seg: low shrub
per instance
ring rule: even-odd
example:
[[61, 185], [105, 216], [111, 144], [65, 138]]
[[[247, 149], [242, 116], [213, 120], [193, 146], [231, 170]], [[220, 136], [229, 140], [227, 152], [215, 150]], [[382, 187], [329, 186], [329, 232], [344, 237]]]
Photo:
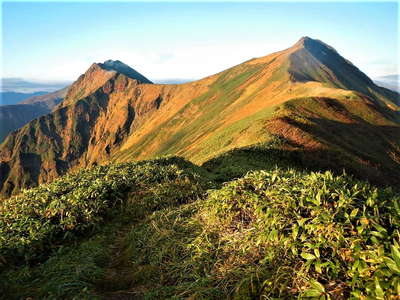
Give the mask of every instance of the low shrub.
[[400, 229], [400, 195], [391, 190], [378, 188], [345, 175], [335, 177], [331, 172], [319, 173], [275, 169], [275, 170], [251, 172], [242, 178], [224, 184], [222, 188], [210, 191], [207, 198], [191, 204], [155, 212], [140, 226], [133, 229], [126, 239], [125, 255], [130, 255], [134, 270], [153, 270], [153, 274], [144, 280], [137, 279], [134, 284], [147, 287], [148, 292], [140, 296], [152, 299], [167, 298], [214, 299], [232, 298], [237, 299], [284, 299], [297, 298], [336, 299], [395, 299], [400, 293], [400, 249], [399, 245]]
[[240, 179], [226, 184], [222, 189], [211, 192], [199, 215], [204, 228], [202, 234], [193, 243], [197, 263], [210, 266], [209, 261], [214, 261], [209, 271], [220, 281], [218, 286], [226, 286], [227, 291], [243, 280], [250, 280], [259, 284], [259, 294], [267, 297], [296, 297], [294, 296], [340, 299], [369, 297], [375, 299], [393, 298], [400, 293], [400, 195], [389, 189], [380, 189], [346, 176], [333, 176], [331, 172], [321, 173], [307, 173], [291, 170], [276, 169], [271, 171], [261, 171], [253, 172]]
[[0, 262], [4, 265], [17, 262], [25, 262], [44, 259], [48, 257], [51, 251], [68, 240], [92, 233], [108, 218], [119, 215], [122, 209], [126, 215], [139, 217], [147, 210], [151, 211], [159, 208], [183, 203], [195, 199], [204, 192], [208, 184], [197, 172], [198, 167], [180, 158], [171, 157], [144, 162], [114, 164], [100, 166], [74, 174], [64, 176], [51, 183], [27, 190], [20, 194], [4, 201], [0, 206]]

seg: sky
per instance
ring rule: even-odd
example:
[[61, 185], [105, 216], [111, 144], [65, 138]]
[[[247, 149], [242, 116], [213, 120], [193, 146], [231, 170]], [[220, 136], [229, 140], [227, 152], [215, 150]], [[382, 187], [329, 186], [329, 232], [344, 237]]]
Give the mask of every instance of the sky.
[[289, 47], [303, 36], [319, 39], [332, 46], [343, 56], [351, 61], [371, 78], [399, 73], [398, 2], [258, 2], [254, 3], [230, 2], [209, 2], [205, 3], [175, 2], [144, 3], [138, 2], [2, 2], [2, 77], [14, 77], [38, 80], [74, 80], [94, 62], [102, 62], [108, 59], [121, 60], [152, 80], [177, 79], [198, 79], [218, 72], [254, 57], [260, 57]]

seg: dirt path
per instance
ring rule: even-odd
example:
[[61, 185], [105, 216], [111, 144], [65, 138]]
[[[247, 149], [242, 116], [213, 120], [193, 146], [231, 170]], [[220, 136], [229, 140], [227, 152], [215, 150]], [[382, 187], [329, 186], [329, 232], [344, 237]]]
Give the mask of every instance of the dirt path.
[[142, 293], [139, 287], [131, 288], [134, 284], [137, 273], [131, 261], [124, 251], [126, 237], [132, 229], [138, 223], [132, 223], [123, 226], [115, 233], [115, 237], [113, 241], [109, 246], [111, 255], [109, 264], [105, 269], [104, 279], [97, 285], [98, 295], [101, 299], [121, 300], [130, 299], [136, 300], [137, 299], [142, 299]]

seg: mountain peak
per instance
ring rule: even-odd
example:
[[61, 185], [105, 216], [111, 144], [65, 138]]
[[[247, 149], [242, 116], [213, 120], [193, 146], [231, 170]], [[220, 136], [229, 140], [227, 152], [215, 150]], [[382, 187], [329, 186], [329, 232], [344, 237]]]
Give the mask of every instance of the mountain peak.
[[328, 49], [332, 51], [337, 52], [334, 48], [318, 39], [314, 39], [307, 36], [304, 36], [299, 39], [293, 47], [294, 48], [306, 48], [307, 50], [314, 49], [320, 49], [318, 50]]
[[115, 60], [109, 59], [102, 63], [97, 64], [105, 68], [115, 69], [122, 68], [130, 68], [129, 66], [119, 60]]
[[373, 87], [373, 83], [369, 77], [362, 72], [349, 61], [340, 55], [334, 48], [318, 39], [313, 39], [306, 36], [300, 39], [294, 46], [288, 49], [290, 66], [288, 71], [291, 75], [292, 80], [301, 82], [314, 81], [331, 85], [332, 87], [357, 91], [369, 96], [373, 97], [368, 89]]
[[293, 46], [294, 47], [303, 47], [307, 44], [319, 41], [314, 39], [313, 39], [307, 36], [304, 36], [300, 38]]
[[302, 36], [304, 37], [301, 37], [297, 43], [298, 44], [302, 44], [306, 41], [313, 40], [313, 39], [307, 36]]
[[130, 78], [137, 80], [141, 83], [152, 83], [151, 81], [141, 74], [126, 64], [118, 60], [114, 60], [108, 59], [110, 60], [107, 60], [103, 63], [96, 63], [96, 65], [100, 67], [102, 69], [108, 71], [114, 71], [122, 74]]
[[135, 80], [140, 84], [144, 83], [147, 84], [151, 84], [152, 82], [141, 74], [129, 66], [118, 60], [107, 60], [103, 63], [93, 63], [86, 72], [79, 77], [70, 87], [67, 95], [62, 103], [60, 104], [59, 108], [69, 105], [77, 100], [89, 95], [101, 87], [114, 76], [121, 74], [131, 79]]

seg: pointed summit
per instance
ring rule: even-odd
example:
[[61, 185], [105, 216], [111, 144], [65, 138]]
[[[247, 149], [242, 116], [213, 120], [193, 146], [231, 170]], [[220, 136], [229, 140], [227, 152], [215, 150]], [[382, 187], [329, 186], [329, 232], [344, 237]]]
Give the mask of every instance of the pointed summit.
[[129, 66], [118, 60], [107, 60], [103, 63], [93, 63], [86, 72], [79, 77], [71, 86], [66, 97], [59, 107], [63, 107], [69, 105], [74, 102], [89, 95], [115, 77], [121, 74], [131, 79], [136, 80], [138, 84], [152, 84], [151, 81]]
[[293, 81], [298, 81], [302, 82], [311, 81], [315, 81], [331, 85], [336, 88], [346, 89], [361, 92], [367, 95], [370, 95], [368, 88], [372, 88], [374, 85], [371, 79], [356, 67], [349, 61], [343, 57], [331, 46], [319, 40], [304, 36], [294, 46], [288, 49], [290, 66], [288, 70]]
[[311, 38], [307, 36], [304, 36], [302, 37], [297, 41], [295, 45], [304, 45], [305, 42], [310, 40], [314, 40], [312, 39]]
[[337, 53], [337, 51], [331, 46], [318, 39], [314, 39], [307, 36], [303, 36], [305, 37], [301, 37], [290, 49], [295, 49], [304, 48], [308, 50], [314, 49], [317, 48], [321, 50], [325, 49], [326, 50], [333, 51]]
[[310, 85], [320, 83], [322, 88], [338, 89], [361, 93], [368, 97], [376, 103], [385, 102], [384, 106], [393, 104], [400, 105], [399, 95], [389, 90], [383, 89], [375, 85], [371, 79], [348, 60], [343, 57], [331, 46], [318, 39], [315, 39], [307, 36], [303, 36], [292, 46], [284, 50], [251, 61], [248, 65], [262, 64], [266, 64], [266, 68], [262, 72], [268, 80], [278, 81], [282, 84], [286, 83], [297, 84], [306, 84]]
[[151, 81], [141, 74], [135, 70], [124, 63], [118, 60], [107, 60], [103, 63], [97, 63], [98, 66], [104, 70], [111, 71], [115, 71], [124, 75], [132, 79], [138, 80], [141, 83], [152, 83]]

